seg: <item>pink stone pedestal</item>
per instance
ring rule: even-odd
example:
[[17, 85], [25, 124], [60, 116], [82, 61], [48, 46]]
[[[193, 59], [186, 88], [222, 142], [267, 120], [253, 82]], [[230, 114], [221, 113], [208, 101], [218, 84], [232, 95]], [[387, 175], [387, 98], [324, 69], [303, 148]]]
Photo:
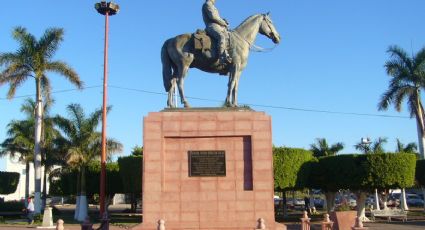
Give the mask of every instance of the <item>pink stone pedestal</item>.
[[[267, 229], [287, 229], [284, 225], [274, 222], [272, 138], [271, 129], [271, 117], [262, 112], [257, 112], [249, 110], [221, 109], [190, 109], [188, 110], [168, 110], [161, 112], [150, 113], [144, 120], [143, 205], [143, 223], [132, 229], [157, 229], [158, 220], [165, 219], [165, 229], [256, 229], [258, 219], [263, 217]], [[220, 177], [189, 177], [188, 151], [217, 151], [225, 151], [226, 171], [226, 176]]]

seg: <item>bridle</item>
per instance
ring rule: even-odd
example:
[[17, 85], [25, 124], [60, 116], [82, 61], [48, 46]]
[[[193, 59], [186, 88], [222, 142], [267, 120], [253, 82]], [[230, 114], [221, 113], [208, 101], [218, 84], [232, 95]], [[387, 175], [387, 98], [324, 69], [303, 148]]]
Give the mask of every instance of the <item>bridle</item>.
[[[239, 35], [239, 33], [235, 30], [231, 30], [230, 33], [234, 34], [241, 40], [245, 42], [249, 45], [249, 49], [252, 51], [257, 52], [269, 52], [276, 48], [277, 44], [270, 48], [264, 48], [260, 46], [254, 44], [246, 40], [246, 39]], [[267, 17], [267, 15], [263, 14], [263, 21], [266, 21], [266, 23], [271, 33], [269, 36], [275, 36], [272, 27], [271, 29], [270, 21]]]

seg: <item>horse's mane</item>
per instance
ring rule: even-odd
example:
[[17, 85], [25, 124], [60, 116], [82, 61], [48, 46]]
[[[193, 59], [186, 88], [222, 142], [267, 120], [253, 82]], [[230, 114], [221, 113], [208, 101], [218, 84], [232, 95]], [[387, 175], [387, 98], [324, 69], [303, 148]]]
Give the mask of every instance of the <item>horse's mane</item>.
[[235, 29], [235, 30], [244, 27], [242, 26], [249, 24], [246, 22], [253, 20], [253, 19], [258, 17], [262, 15], [260, 14], [257, 14], [250, 16], [240, 23]]

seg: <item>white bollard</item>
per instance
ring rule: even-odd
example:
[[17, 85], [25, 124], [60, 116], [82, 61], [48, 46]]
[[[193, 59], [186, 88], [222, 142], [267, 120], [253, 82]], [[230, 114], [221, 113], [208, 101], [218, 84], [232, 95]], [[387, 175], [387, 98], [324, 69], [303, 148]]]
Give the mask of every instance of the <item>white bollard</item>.
[[56, 230], [64, 230], [64, 221], [61, 219], [60, 219], [57, 221]]
[[158, 225], [157, 230], [165, 230], [166, 229], [165, 226], [165, 221], [162, 219], [161, 218], [158, 222]]
[[263, 218], [259, 218], [257, 221], [257, 225], [256, 229], [262, 229], [262, 230], [266, 229], [265, 220]]
[[54, 227], [53, 222], [52, 208], [46, 206], [44, 210], [43, 218], [42, 227]]

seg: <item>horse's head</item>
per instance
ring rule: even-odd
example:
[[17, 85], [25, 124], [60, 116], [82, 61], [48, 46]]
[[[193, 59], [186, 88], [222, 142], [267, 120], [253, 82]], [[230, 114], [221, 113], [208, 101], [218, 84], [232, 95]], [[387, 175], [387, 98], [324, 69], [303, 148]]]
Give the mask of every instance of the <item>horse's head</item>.
[[261, 22], [260, 31], [259, 29], [260, 34], [264, 35], [271, 39], [276, 44], [278, 44], [280, 41], [280, 36], [275, 27], [270, 17], [269, 13], [265, 14], [263, 14], [263, 21]]

